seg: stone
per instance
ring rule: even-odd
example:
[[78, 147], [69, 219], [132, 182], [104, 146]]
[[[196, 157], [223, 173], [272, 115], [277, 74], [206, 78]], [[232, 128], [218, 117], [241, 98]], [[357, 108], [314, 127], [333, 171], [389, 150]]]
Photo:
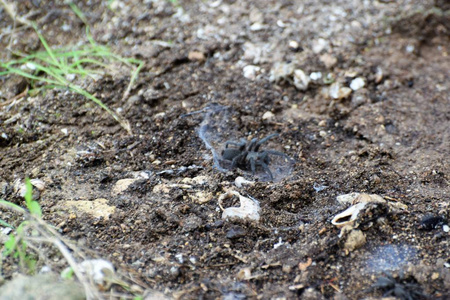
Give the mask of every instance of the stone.
[[112, 189], [111, 194], [113, 195], [117, 195], [121, 193], [126, 190], [129, 186], [137, 180], [138, 179], [127, 178], [129, 179], [124, 179], [118, 180]]
[[106, 220], [108, 220], [110, 215], [114, 214], [116, 207], [114, 206], [110, 206], [107, 204], [108, 200], [103, 198], [99, 198], [92, 201], [83, 200], [75, 201], [71, 200], [63, 201], [58, 204], [63, 211], [68, 209], [73, 210], [80, 213], [86, 213], [96, 218], [100, 218], [102, 217]]

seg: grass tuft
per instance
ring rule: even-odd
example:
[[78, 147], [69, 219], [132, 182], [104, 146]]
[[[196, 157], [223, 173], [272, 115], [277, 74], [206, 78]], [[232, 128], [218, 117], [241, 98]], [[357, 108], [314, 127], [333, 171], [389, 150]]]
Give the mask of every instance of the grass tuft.
[[[131, 88], [144, 64], [143, 61], [131, 58], [124, 58], [111, 52], [109, 48], [98, 44], [94, 40], [91, 36], [89, 26], [86, 24], [86, 32], [89, 43], [83, 46], [53, 49], [47, 42], [43, 35], [33, 22], [32, 25], [39, 37], [41, 43], [45, 50], [30, 54], [26, 54], [15, 52], [14, 54], [21, 58], [4, 62], [0, 62], [0, 76], [11, 75], [16, 75], [21, 76], [30, 80], [32, 89], [28, 92], [31, 94], [39, 92], [45, 89], [68, 89], [83, 96], [92, 101], [110, 114], [125, 129], [131, 134], [131, 127], [128, 121], [123, 118], [109, 108], [99, 99], [78, 85], [74, 83], [74, 79], [78, 77], [90, 77], [95, 80], [100, 76], [116, 71], [112, 65], [119, 64], [130, 70], [130, 82], [124, 94], [122, 99], [126, 99], [129, 95]], [[86, 23], [86, 18], [80, 10], [72, 3], [70, 5], [73, 10], [82, 21]]]

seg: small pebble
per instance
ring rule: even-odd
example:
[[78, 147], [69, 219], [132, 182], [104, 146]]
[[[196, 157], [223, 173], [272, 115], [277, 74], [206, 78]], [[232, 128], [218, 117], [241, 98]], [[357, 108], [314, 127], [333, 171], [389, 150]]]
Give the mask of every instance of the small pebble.
[[413, 53], [415, 49], [415, 46], [413, 45], [407, 45], [406, 48], [406, 52], [411, 53]]
[[188, 55], [188, 59], [192, 61], [203, 61], [205, 60], [205, 56], [204, 53], [197, 51], [190, 51]]
[[364, 87], [365, 86], [365, 82], [364, 78], [360, 77], [353, 79], [350, 84], [350, 88], [355, 91], [356, 91]]
[[253, 31], [259, 31], [263, 29], [264, 27], [264, 25], [260, 23], [257, 22], [255, 23], [250, 26], [250, 30]]
[[242, 237], [247, 233], [241, 226], [233, 226], [232, 228], [227, 231], [226, 236], [229, 239], [234, 239]]
[[255, 183], [252, 181], [246, 180], [244, 177], [240, 176], [235, 179], [235, 185], [239, 188], [240, 188], [244, 185], [252, 185]]
[[326, 40], [322, 38], [317, 39], [319, 40], [314, 40], [312, 43], [312, 48], [313, 52], [317, 54], [319, 53], [326, 48], [330, 47], [329, 46], [329, 42]]
[[310, 79], [314, 81], [316, 81], [322, 78], [322, 73], [320, 72], [312, 72], [310, 75]]
[[327, 125], [327, 124], [326, 120], [321, 120], [318, 124], [318, 126], [322, 127], [326, 127]]
[[303, 70], [299, 69], [296, 69], [294, 72], [294, 77], [293, 75], [294, 81], [294, 85], [298, 90], [305, 91], [307, 90], [310, 80], [309, 76], [306, 75]]
[[332, 84], [331, 85], [329, 89], [329, 95], [331, 98], [339, 100], [347, 97], [352, 93], [352, 89], [351, 89], [347, 87], [341, 87], [339, 83], [337, 82], [336, 82]]
[[243, 76], [248, 79], [253, 80], [255, 80], [258, 72], [262, 69], [261, 68], [257, 66], [252, 65], [248, 65], [243, 68]]
[[325, 53], [319, 57], [319, 60], [324, 64], [327, 69], [329, 69], [336, 65], [338, 61], [337, 58], [327, 53]]
[[263, 120], [269, 120], [274, 118], [275, 116], [272, 112], [268, 111], [264, 113], [262, 117]]
[[288, 45], [290, 50], [294, 51], [295, 52], [300, 51], [302, 50], [298, 42], [293, 40], [290, 40]]

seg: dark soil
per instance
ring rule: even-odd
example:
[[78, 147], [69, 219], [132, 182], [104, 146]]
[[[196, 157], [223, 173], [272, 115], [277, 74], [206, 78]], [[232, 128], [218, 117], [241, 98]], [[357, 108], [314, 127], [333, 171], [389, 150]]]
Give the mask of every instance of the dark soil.
[[[381, 275], [403, 276], [413, 281], [416, 288], [433, 299], [450, 298], [450, 235], [441, 226], [450, 218], [450, 59], [450, 18], [447, 1], [299, 1], [176, 1], [114, 1], [111, 10], [103, 0], [76, 3], [85, 14], [95, 40], [123, 56], [141, 59], [145, 64], [128, 98], [122, 99], [130, 79], [130, 73], [106, 75], [95, 82], [84, 79], [83, 86], [130, 122], [133, 133], [129, 135], [108, 113], [79, 95], [62, 90], [48, 90], [36, 96], [13, 98], [31, 84], [18, 77], [0, 77], [0, 197], [15, 202], [14, 181], [27, 177], [43, 179], [47, 187], [39, 194], [45, 221], [58, 226], [63, 234], [113, 263], [117, 269], [145, 289], [160, 291], [171, 297], [186, 299], [322, 299], [358, 299], [382, 296], [383, 290], [371, 287]], [[17, 13], [35, 21], [52, 47], [86, 43], [85, 24], [63, 2], [17, 1]], [[384, 210], [360, 226], [367, 242], [350, 252], [330, 220], [347, 207], [336, 202], [336, 196], [353, 192], [377, 194], [390, 201], [407, 205], [407, 210]], [[248, 164], [234, 170], [225, 170], [231, 163], [216, 161], [200, 136], [201, 129], [219, 157], [226, 140], [239, 141], [279, 134], [260, 147], [281, 152], [295, 160], [294, 166], [277, 156], [269, 164], [276, 181], [271, 181], [260, 165], [253, 176]], [[12, 35], [13, 22], [4, 10], [0, 10], [0, 59], [5, 62], [11, 54], [7, 49], [26, 53], [42, 49], [35, 31], [18, 23]], [[261, 207], [261, 220], [223, 220], [218, 198], [229, 189], [258, 200]], [[279, 63], [290, 63], [307, 74], [321, 71], [323, 80], [311, 81], [305, 92], [294, 87], [291, 73], [271, 82], [271, 70]], [[67, 200], [93, 200], [105, 197], [116, 210], [108, 217], [100, 218], [65, 205]], [[344, 87], [357, 77], [365, 78], [365, 86], [341, 100], [330, 98], [324, 79], [329, 72]], [[436, 226], [419, 224], [428, 214], [445, 220]], [[244, 77], [243, 67], [251, 65], [261, 68], [252, 79]], [[121, 193], [114, 189], [119, 179], [136, 179]], [[239, 175], [256, 183], [238, 188], [233, 181]], [[9, 280], [18, 269], [13, 266], [2, 269], [2, 276]], [[20, 221], [11, 213], [3, 212], [1, 218], [11, 223]], [[231, 199], [222, 203], [227, 207], [239, 204]], [[64, 24], [70, 26], [70, 32], [62, 30]], [[288, 41], [296, 41], [299, 46], [294, 48]]]

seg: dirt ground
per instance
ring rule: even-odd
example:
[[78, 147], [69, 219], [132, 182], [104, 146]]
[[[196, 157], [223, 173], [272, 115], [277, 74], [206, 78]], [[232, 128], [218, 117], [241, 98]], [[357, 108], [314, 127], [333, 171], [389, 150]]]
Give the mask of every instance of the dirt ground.
[[[445, 224], [450, 216], [450, 58], [450, 18], [448, 1], [401, 0], [397, 1], [283, 1], [157, 1], [93, 1], [76, 3], [86, 16], [95, 40], [124, 57], [133, 57], [146, 62], [128, 97], [122, 97], [130, 80], [130, 73], [107, 74], [95, 81], [80, 78], [82, 86], [131, 123], [132, 135], [123, 129], [108, 113], [82, 97], [65, 90], [47, 90], [42, 94], [14, 98], [30, 84], [17, 76], [0, 77], [0, 198], [23, 204], [14, 191], [14, 182], [24, 178], [41, 179], [46, 185], [39, 198], [45, 220], [83, 247], [112, 262], [118, 271], [152, 295], [158, 290], [171, 298], [192, 299], [378, 299], [385, 294], [404, 299], [450, 299], [450, 235]], [[86, 41], [85, 25], [63, 1], [16, 1], [18, 14], [36, 22], [52, 47], [75, 45]], [[0, 60], [5, 61], [10, 53], [7, 48], [27, 53], [42, 49], [34, 29], [13, 22], [5, 10], [0, 9]], [[382, 196], [386, 202], [366, 205], [354, 226], [342, 231], [330, 221], [352, 204], [340, 204], [335, 197], [351, 193], [363, 193]], [[221, 155], [227, 141], [260, 139], [278, 133], [260, 146], [254, 175], [249, 161], [236, 162], [236, 168]], [[260, 204], [259, 220], [222, 218], [223, 209], [239, 205], [238, 197], [222, 198], [231, 190]], [[380, 276], [393, 276], [403, 296], [392, 290], [372, 287]], [[8, 281], [17, 270], [17, 265], [4, 265], [1, 275]], [[14, 225], [19, 221], [14, 213], [3, 211], [0, 218]], [[261, 154], [267, 149], [287, 155], [269, 153], [270, 161]], [[240, 176], [253, 183], [240, 184], [234, 181]], [[88, 201], [95, 207], [93, 211], [80, 206]], [[268, 164], [273, 180], [263, 165]]]

